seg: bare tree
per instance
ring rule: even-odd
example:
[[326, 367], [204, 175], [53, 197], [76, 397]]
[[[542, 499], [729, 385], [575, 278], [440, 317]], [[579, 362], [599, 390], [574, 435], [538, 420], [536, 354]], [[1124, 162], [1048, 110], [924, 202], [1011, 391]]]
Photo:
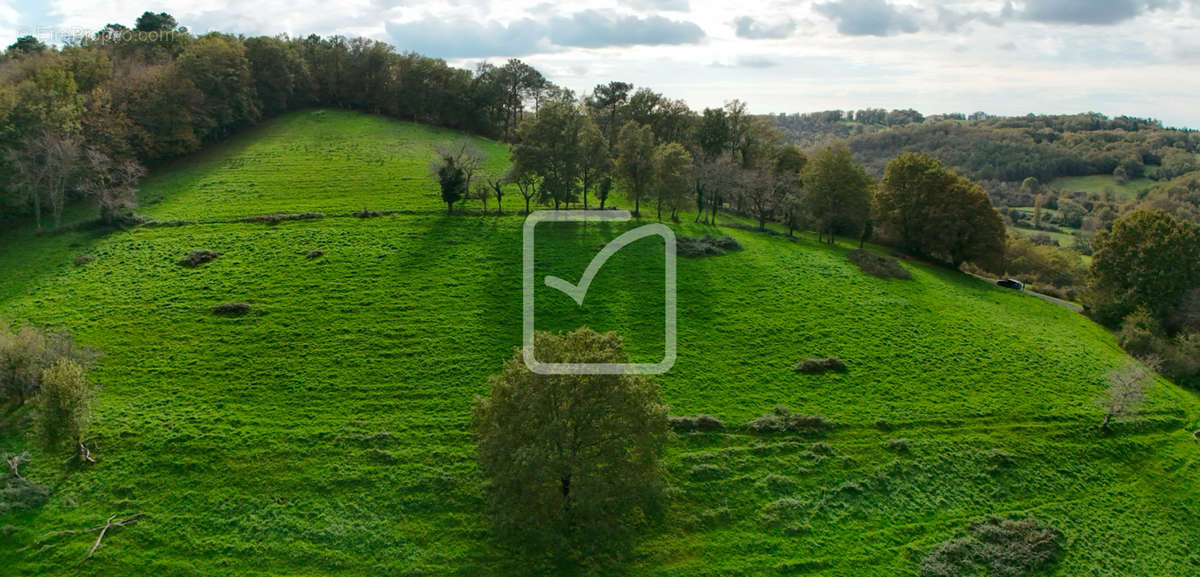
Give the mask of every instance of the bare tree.
[[487, 187], [495, 197], [497, 205], [497, 214], [503, 214], [502, 203], [504, 192], [503, 188], [506, 183], [507, 175], [489, 175], [486, 179], [486, 183]]
[[62, 135], [47, 131], [35, 137], [31, 143], [34, 154], [45, 158], [42, 169], [46, 171], [45, 196], [51, 209], [55, 230], [61, 226], [61, 219], [67, 199], [67, 193], [78, 174], [82, 153], [81, 140], [73, 136]]
[[106, 224], [116, 224], [130, 219], [137, 204], [136, 194], [137, 184], [146, 171], [143, 167], [133, 160], [115, 161], [99, 150], [89, 147], [84, 153], [84, 161], [86, 174], [79, 184], [79, 190], [97, 203], [102, 221]]
[[489, 185], [485, 182], [478, 182], [478, 180], [470, 194], [471, 198], [479, 199], [482, 203], [483, 214], [487, 214], [488, 210], [488, 199], [490, 198], [492, 191]]
[[1149, 359], [1141, 363], [1131, 363], [1121, 368], [1109, 372], [1107, 376], [1108, 386], [1104, 395], [1098, 402], [1106, 410], [1102, 425], [1106, 429], [1113, 418], [1136, 417], [1145, 401], [1145, 393], [1153, 385], [1154, 369], [1157, 365], [1157, 360]]
[[538, 193], [538, 177], [530, 171], [522, 169], [519, 165], [514, 164], [506, 176], [506, 180], [517, 185], [519, 193], [523, 197], [525, 204], [525, 214], [530, 214], [530, 202]]
[[15, 168], [13, 183], [24, 199], [32, 204], [38, 229], [42, 228], [42, 209], [44, 205], [49, 205], [54, 221], [54, 228], [61, 226], [61, 217], [70, 183], [76, 177], [81, 156], [81, 144], [77, 137], [61, 135], [52, 131], [46, 130], [26, 138], [19, 149], [11, 151], [7, 156], [7, 163]]

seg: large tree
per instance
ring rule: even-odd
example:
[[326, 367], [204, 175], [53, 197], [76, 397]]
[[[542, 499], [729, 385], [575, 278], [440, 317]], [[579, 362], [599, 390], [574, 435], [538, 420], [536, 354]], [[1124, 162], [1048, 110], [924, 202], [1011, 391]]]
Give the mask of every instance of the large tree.
[[617, 172], [628, 196], [635, 204], [634, 215], [640, 214], [640, 201], [648, 192], [653, 183], [655, 171], [654, 152], [654, 135], [651, 127], [641, 125], [632, 119], [622, 127], [618, 141], [618, 154], [616, 162]]
[[609, 145], [596, 123], [590, 118], [584, 117], [580, 132], [580, 187], [584, 208], [588, 209], [588, 194], [604, 179], [610, 176], [613, 165], [609, 152]]
[[1165, 212], [1138, 210], [1119, 218], [1113, 225], [1111, 232], [1097, 234], [1091, 269], [1090, 291], [1093, 311], [1105, 322], [1113, 325], [1140, 306], [1161, 322], [1165, 321], [1169, 312], [1181, 303], [1185, 294], [1200, 285], [1200, 225], [1179, 219]]
[[999, 265], [1003, 252], [1005, 231], [1002, 220], [981, 188], [944, 167], [940, 161], [928, 155], [917, 153], [904, 153], [888, 163], [875, 199], [877, 215], [884, 234], [913, 254], [943, 261], [956, 267], [969, 260], [985, 265]]
[[827, 147], [814, 154], [806, 163], [801, 163], [790, 154], [784, 166], [800, 164], [804, 165], [804, 204], [808, 218], [814, 223], [820, 236], [832, 245], [839, 230], [859, 238], [869, 215], [871, 194], [871, 180], [864, 168], [854, 162], [849, 147], [840, 144]]
[[221, 34], [211, 33], [199, 38], [188, 47], [178, 59], [178, 69], [203, 95], [201, 118], [208, 124], [206, 134], [211, 137], [224, 137], [237, 128], [257, 121], [260, 115], [250, 63], [245, 54], [245, 48], [237, 38]]
[[[479, 460], [484, 476], [498, 535], [527, 550], [562, 558], [614, 552], [613, 548], [628, 543], [634, 530], [648, 515], [661, 512], [664, 484], [661, 457], [668, 429], [667, 407], [661, 403], [658, 386], [648, 377], [629, 374], [611, 375], [545, 375], [532, 373], [525, 364], [522, 351], [517, 351], [500, 373], [489, 380], [490, 397], [475, 399], [473, 426]], [[628, 360], [621, 339], [612, 333], [600, 334], [585, 328], [568, 334], [537, 333], [534, 342], [537, 356], [542, 362], [622, 363]]]
[[595, 113], [597, 123], [601, 128], [609, 147], [609, 153], [611, 157], [618, 137], [618, 131], [624, 106], [628, 103], [629, 95], [633, 88], [632, 84], [624, 82], [614, 81], [598, 85], [594, 88], [592, 96], [588, 101], [588, 105]]
[[655, 186], [654, 197], [656, 201], [657, 217], [661, 221], [663, 209], [667, 209], [670, 217], [674, 220], [678, 220], [678, 211], [685, 203], [688, 193], [692, 190], [691, 181], [693, 168], [691, 155], [682, 145], [676, 142], [660, 144], [654, 153], [655, 171]]
[[522, 122], [518, 130], [518, 142], [513, 147], [513, 162], [520, 167], [520, 171], [536, 175], [540, 183], [538, 190], [540, 203], [554, 203], [555, 209], [574, 200], [583, 164], [583, 156], [580, 144], [585, 118], [575, 103], [567, 101], [554, 101], [544, 104], [535, 115]]

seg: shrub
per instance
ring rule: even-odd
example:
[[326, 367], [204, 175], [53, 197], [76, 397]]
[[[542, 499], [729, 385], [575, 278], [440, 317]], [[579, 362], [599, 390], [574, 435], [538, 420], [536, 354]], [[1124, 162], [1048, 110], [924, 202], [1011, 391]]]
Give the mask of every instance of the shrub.
[[251, 305], [243, 302], [232, 302], [220, 304], [210, 308], [211, 312], [218, 315], [231, 316], [239, 316], [247, 314], [251, 311]]
[[32, 397], [41, 389], [44, 379], [45, 371], [62, 359], [70, 360], [85, 368], [99, 355], [95, 351], [77, 345], [69, 334], [61, 332], [47, 332], [28, 324], [15, 332], [6, 324], [0, 321], [0, 366], [5, 369], [0, 371], [0, 403], [12, 402], [19, 406]]
[[890, 421], [883, 419], [877, 419], [874, 424], [875, 428], [876, 428], [882, 431], [890, 431], [894, 429], [894, 425]]
[[181, 220], [172, 220], [164, 221], [150, 220], [152, 221], [147, 221], [142, 224], [143, 226], [148, 228], [179, 227], [191, 224], [191, 221]]
[[706, 256], [717, 256], [730, 252], [739, 251], [743, 248], [737, 240], [729, 236], [715, 237], [711, 235], [705, 235], [699, 238], [677, 237], [677, 255], [687, 258], [694, 258]]
[[324, 218], [324, 214], [316, 212], [306, 212], [302, 213], [290, 213], [292, 214], [277, 213], [244, 217], [235, 219], [235, 222], [246, 223], [252, 223], [256, 222], [274, 225], [287, 221], [308, 220]]
[[1164, 347], [1164, 340], [1161, 336], [1162, 330], [1157, 320], [1143, 308], [1139, 308], [1124, 319], [1117, 337], [1118, 343], [1129, 354], [1137, 358], [1144, 358], [1151, 355], [1161, 355]]
[[92, 255], [88, 254], [83, 254], [75, 258], [73, 262], [75, 266], [84, 266], [94, 261], [95, 259]]
[[90, 419], [91, 404], [95, 394], [87, 382], [86, 371], [80, 364], [68, 359], [59, 359], [56, 363], [43, 372], [41, 388], [38, 394], [39, 401], [38, 426], [41, 438], [48, 449], [57, 449], [68, 443], [79, 448], [83, 457], [88, 458], [87, 451], [82, 442]]
[[848, 259], [855, 264], [865, 273], [882, 278], [895, 278], [907, 280], [911, 280], [912, 276], [910, 272], [899, 264], [895, 258], [882, 256], [865, 250], [859, 249], [851, 252], [847, 255]]
[[907, 439], [901, 438], [897, 438], [888, 440], [885, 446], [887, 450], [898, 453], [908, 453], [909, 449]]
[[773, 494], [781, 494], [793, 492], [797, 486], [797, 482], [790, 477], [785, 476], [772, 473], [768, 473], [762, 480], [763, 487], [769, 492]]
[[1063, 554], [1063, 535], [1056, 529], [1034, 519], [1014, 520], [1001, 520], [993, 518], [970, 526], [968, 536], [947, 541], [934, 548], [921, 562], [920, 577], [955, 577], [986, 574], [1001, 577], [1021, 577], [1034, 575], [1052, 567]]
[[841, 359], [833, 357], [825, 358], [808, 358], [801, 361], [795, 365], [794, 370], [796, 372], [806, 374], [815, 374], [833, 371], [841, 372], [846, 370], [846, 365]]
[[307, 254], [307, 258], [311, 260], [319, 258], [324, 256], [324, 252], [320, 250], [313, 250]]
[[363, 210], [352, 213], [354, 217], [361, 218], [372, 218], [384, 216], [389, 215], [395, 213], [392, 211], [379, 211], [369, 210], [365, 208]]
[[724, 428], [724, 423], [715, 417], [705, 414], [700, 414], [693, 417], [682, 416], [676, 417], [670, 417], [669, 421], [672, 429], [678, 432], [702, 432], [720, 430]]
[[747, 427], [751, 432], [758, 433], [783, 432], [823, 432], [835, 427], [834, 423], [817, 414], [798, 414], [792, 413], [783, 406], [776, 406], [771, 413], [765, 414], [747, 423]]
[[703, 463], [695, 465], [690, 469], [689, 473], [692, 478], [696, 480], [710, 480], [720, 478], [726, 476], [726, 469], [717, 465]]
[[191, 251], [187, 256], [180, 260], [178, 264], [187, 268], [194, 268], [212, 261], [219, 257], [223, 253], [205, 249]]
[[50, 492], [48, 487], [35, 483], [23, 478], [10, 476], [0, 484], [0, 515], [4, 515], [17, 510], [40, 507], [48, 501]]

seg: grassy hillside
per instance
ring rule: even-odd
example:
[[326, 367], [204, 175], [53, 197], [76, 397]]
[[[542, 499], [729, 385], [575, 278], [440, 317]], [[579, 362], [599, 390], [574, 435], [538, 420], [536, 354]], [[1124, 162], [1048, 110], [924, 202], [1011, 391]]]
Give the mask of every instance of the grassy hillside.
[[[521, 340], [521, 216], [445, 216], [426, 174], [432, 142], [456, 135], [383, 119], [330, 111], [291, 114], [155, 176], [144, 186], [145, 212], [155, 219], [205, 222], [103, 235], [79, 232], [37, 237], [10, 231], [0, 245], [0, 316], [69, 328], [83, 342], [106, 352], [93, 376], [103, 387], [94, 419], [98, 464], [74, 470], [37, 451], [26, 475], [54, 487], [48, 506], [0, 518], [0, 564], [5, 575], [58, 575], [84, 558], [94, 536], [69, 536], [29, 548], [46, 531], [93, 526], [115, 513], [146, 512], [147, 520], [113, 534], [78, 574], [233, 575], [524, 575], [526, 566], [492, 545], [468, 427], [471, 401]], [[1200, 448], [1189, 435], [1200, 415], [1196, 396], [1163, 382], [1152, 394], [1144, 421], [1105, 438], [1097, 432], [1104, 373], [1124, 360], [1110, 334], [1068, 310], [945, 270], [909, 263], [912, 282], [867, 277], [845, 259], [846, 248], [684, 224], [679, 234], [730, 233], [746, 247], [741, 253], [679, 262], [679, 359], [660, 381], [673, 414], [710, 413], [736, 426], [780, 404], [841, 423], [824, 437], [751, 434], [740, 429], [675, 438], [667, 462], [674, 495], [665, 521], [641, 542], [636, 559], [613, 572], [635, 575], [913, 575], [927, 551], [989, 515], [1041, 518], [1065, 532], [1068, 551], [1053, 575], [1185, 575], [1200, 572]], [[538, 293], [539, 329], [621, 328], [638, 360], [654, 360], [661, 329], [661, 248], [641, 240], [615, 256], [596, 278], [581, 309], [560, 293]], [[627, 225], [551, 228], [539, 232], [539, 272], [577, 279], [596, 249]], [[845, 358], [850, 370], [836, 375], [796, 375], [791, 366], [802, 357], [830, 355]], [[326, 218], [275, 225], [227, 222], [242, 215], [320, 211]], [[222, 251], [220, 259], [194, 270], [175, 265], [186, 252], [200, 248]], [[242, 318], [215, 317], [207, 308], [228, 301], [249, 301], [255, 310]], [[406, 213], [366, 219], [338, 215], [365, 207]], [[496, 170], [504, 164], [503, 147], [482, 141]], [[24, 438], [0, 436], [0, 451], [26, 445]], [[76, 268], [70, 260], [86, 252], [97, 260]], [[888, 450], [892, 439], [907, 439], [908, 452]]]
[[1091, 194], [1104, 196], [1107, 192], [1111, 191], [1117, 200], [1131, 200], [1137, 198], [1139, 194], [1154, 186], [1154, 181], [1147, 178], [1139, 178], [1131, 179], [1123, 183], [1118, 183], [1111, 175], [1103, 174], [1074, 177], [1062, 177], [1051, 180], [1048, 184], [1051, 188], [1067, 193], [1082, 191]]

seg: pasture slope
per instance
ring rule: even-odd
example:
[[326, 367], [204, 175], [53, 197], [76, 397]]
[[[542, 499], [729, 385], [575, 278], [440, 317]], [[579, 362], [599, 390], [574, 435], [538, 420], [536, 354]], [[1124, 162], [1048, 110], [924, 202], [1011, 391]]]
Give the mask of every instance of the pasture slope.
[[[191, 223], [100, 235], [84, 228], [38, 237], [25, 228], [0, 234], [0, 316], [68, 328], [84, 343], [105, 351], [93, 378], [102, 386], [92, 429], [99, 463], [76, 469], [36, 450], [26, 475], [54, 488], [48, 505], [0, 517], [0, 573], [7, 575], [522, 575], [532, 570], [492, 545], [468, 426], [471, 402], [520, 341], [521, 198], [511, 195], [505, 216], [446, 215], [427, 173], [433, 143], [459, 138], [451, 132], [340, 111], [301, 111], [268, 123], [154, 175], [142, 187], [143, 212], [156, 220]], [[1077, 313], [957, 273], [910, 262], [911, 282], [866, 276], [844, 258], [849, 248], [690, 224], [686, 218], [678, 234], [733, 234], [746, 248], [738, 253], [679, 261], [679, 357], [673, 370], [659, 379], [674, 415], [713, 414], [730, 426], [722, 433], [681, 435], [668, 445], [672, 501], [666, 518], [642, 539], [634, 559], [607, 574], [666, 576], [803, 574], [854, 577], [915, 575], [926, 552], [987, 516], [1038, 517], [1066, 534], [1066, 551], [1053, 576], [1200, 575], [1200, 445], [1191, 439], [1200, 411], [1195, 394], [1163, 382], [1153, 391], [1144, 420], [1105, 437], [1097, 429], [1105, 373], [1125, 360], [1112, 337]], [[539, 292], [539, 328], [624, 328], [635, 358], [653, 360], [661, 333], [661, 251], [648, 240], [618, 253], [597, 276], [581, 309], [560, 293]], [[539, 263], [573, 282], [592, 257], [559, 240], [600, 247], [619, 227], [551, 228], [539, 235]], [[828, 417], [840, 425], [824, 436], [755, 435], [737, 426], [779, 405]], [[55, 537], [46, 547], [30, 545], [48, 531], [95, 526], [114, 513], [146, 512], [145, 521], [109, 535], [95, 557], [79, 567], [95, 536]], [[845, 374], [797, 375], [792, 364], [810, 356], [838, 356], [850, 366]], [[325, 218], [268, 225], [232, 221], [264, 213], [324, 212]], [[193, 248], [221, 251], [221, 258], [193, 270], [175, 263]], [[246, 317], [215, 317], [208, 308], [232, 300], [253, 305]], [[506, 163], [504, 146], [477, 139], [496, 171]], [[26, 438], [0, 436], [0, 452], [25, 447]], [[349, 216], [362, 209], [402, 212], [372, 219]], [[84, 267], [71, 264], [80, 253], [96, 257]]]

